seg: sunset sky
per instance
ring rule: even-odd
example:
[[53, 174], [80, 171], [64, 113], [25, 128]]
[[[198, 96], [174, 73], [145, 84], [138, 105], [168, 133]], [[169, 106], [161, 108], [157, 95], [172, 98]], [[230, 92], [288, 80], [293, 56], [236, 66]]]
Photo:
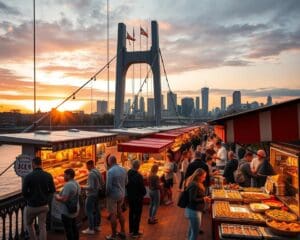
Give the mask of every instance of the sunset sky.
[[[139, 25], [150, 31], [150, 20], [157, 20], [159, 25], [160, 46], [165, 62], [171, 89], [178, 94], [178, 104], [183, 96], [200, 96], [200, 88], [210, 87], [210, 109], [220, 106], [220, 96], [227, 96], [227, 105], [232, 103], [232, 91], [241, 90], [243, 102], [252, 101], [266, 102], [266, 96], [271, 95], [275, 103], [300, 96], [300, 0], [183, 0], [178, 1], [170, 0], [118, 0], [110, 0], [110, 57], [116, 56], [117, 23], [124, 22], [130, 34], [135, 27], [135, 49], [140, 50]], [[84, 83], [106, 63], [106, 0], [36, 0], [37, 85], [37, 108], [43, 111], [49, 110]], [[28, 112], [33, 110], [33, 5], [31, 0], [0, 0], [0, 111], [19, 109]], [[62, 108], [70, 110], [83, 109], [88, 113], [96, 111], [95, 101], [107, 99], [107, 72], [105, 71]], [[128, 70], [126, 86], [128, 99], [132, 96], [132, 91], [137, 92], [140, 84], [140, 65], [134, 65], [135, 87], [132, 83], [132, 67]], [[115, 61], [110, 67], [110, 108], [114, 108], [115, 82]], [[142, 96], [153, 96], [152, 79], [143, 89]], [[162, 73], [162, 85], [164, 93], [168, 90], [165, 78]], [[146, 38], [142, 37], [142, 50], [146, 50]], [[142, 64], [142, 81], [145, 76], [146, 66]], [[127, 50], [132, 50], [132, 45], [127, 45]], [[166, 95], [164, 100], [166, 106]]]

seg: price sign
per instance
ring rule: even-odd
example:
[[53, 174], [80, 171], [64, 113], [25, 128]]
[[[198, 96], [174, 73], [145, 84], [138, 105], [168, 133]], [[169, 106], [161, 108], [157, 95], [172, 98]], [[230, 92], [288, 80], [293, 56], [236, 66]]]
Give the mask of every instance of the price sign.
[[17, 156], [14, 164], [14, 168], [17, 175], [21, 177], [25, 177], [26, 175], [32, 171], [32, 161], [33, 157], [29, 155], [22, 154], [18, 156]]

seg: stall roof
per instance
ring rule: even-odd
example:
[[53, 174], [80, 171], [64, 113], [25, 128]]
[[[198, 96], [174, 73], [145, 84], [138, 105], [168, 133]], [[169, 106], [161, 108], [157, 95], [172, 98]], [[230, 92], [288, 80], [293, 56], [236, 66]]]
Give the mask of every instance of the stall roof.
[[147, 128], [120, 128], [118, 129], [108, 129], [108, 132], [110, 132], [118, 134], [134, 136], [144, 136], [152, 134], [158, 132], [158, 130]]
[[184, 133], [176, 132], [163, 132], [159, 133], [156, 133], [150, 136], [157, 139], [174, 139], [181, 136]]
[[157, 153], [161, 152], [172, 145], [173, 141], [174, 140], [168, 140], [158, 139], [160, 140], [154, 139], [155, 140], [144, 138], [146, 139], [141, 138], [143, 139], [128, 141], [130, 142], [120, 143], [118, 145], [118, 151], [121, 152], [131, 152], [150, 153]]
[[244, 144], [256, 143], [266, 141], [277, 141], [288, 142], [298, 140], [300, 139], [300, 98], [299, 98], [269, 106], [223, 117], [209, 122], [211, 125], [215, 125], [215, 133], [227, 142], [234, 142]]
[[76, 147], [85, 146], [98, 143], [111, 141], [115, 138], [116, 134], [110, 133], [96, 132], [86, 131], [70, 130], [68, 131], [39, 131], [27, 133], [23, 133], [3, 134], [0, 135], [0, 143], [12, 144], [23, 145], [34, 145], [42, 147], [52, 147], [54, 151], [63, 149]]

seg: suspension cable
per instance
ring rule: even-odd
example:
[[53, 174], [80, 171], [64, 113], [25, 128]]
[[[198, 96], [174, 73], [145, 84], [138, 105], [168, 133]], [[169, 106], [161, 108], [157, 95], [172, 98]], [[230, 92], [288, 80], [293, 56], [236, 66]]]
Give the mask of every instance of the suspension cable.
[[173, 93], [170, 86], [166, 70], [164, 61], [160, 48], [159, 50], [159, 54], [162, 62], [164, 74], [165, 76], [168, 88], [171, 94], [171, 98], [172, 104], [174, 108], [177, 119], [179, 123], [183, 123], [181, 119], [180, 118], [177, 107], [175, 103], [175, 101], [173, 97]]
[[116, 59], [117, 55], [116, 55], [108, 62], [98, 71], [87, 81], [81, 86], [72, 93], [67, 97], [60, 103], [50, 111], [48, 112], [28, 127], [21, 132], [27, 132], [31, 130], [33, 128], [37, 127], [44, 119], [50, 115], [52, 110], [56, 110], [57, 109], [70, 99], [72, 98], [82, 89], [88, 84], [92, 81], [96, 79], [96, 78], [105, 68], [109, 66], [109, 64]]
[[[138, 91], [138, 92], [134, 95], [138, 97], [139, 95], [142, 91], [144, 84], [146, 83], [149, 76], [150, 71], [151, 73], [152, 67], [157, 57], [158, 53], [157, 53], [153, 59], [152, 64], [151, 62], [151, 67], [149, 68], [145, 77]], [[130, 110], [133, 109], [134, 104], [134, 100], [133, 102], [129, 108], [129, 110], [125, 116], [122, 120], [118, 127], [120, 128], [124, 125], [123, 124], [128, 117], [129, 115]]]

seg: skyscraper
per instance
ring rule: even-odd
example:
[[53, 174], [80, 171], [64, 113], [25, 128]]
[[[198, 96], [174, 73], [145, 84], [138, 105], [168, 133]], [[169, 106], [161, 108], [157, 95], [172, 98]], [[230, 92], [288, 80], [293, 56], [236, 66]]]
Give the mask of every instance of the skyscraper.
[[225, 112], [226, 110], [226, 97], [221, 97], [221, 112]]
[[200, 107], [200, 97], [196, 97], [196, 101], [195, 106], [196, 104], [195, 109], [197, 111], [199, 111]]
[[182, 107], [182, 115], [186, 117], [190, 117], [193, 111], [194, 107], [194, 100], [195, 99], [191, 98], [186, 97], [181, 100], [182, 104], [181, 103]]
[[269, 106], [273, 104], [272, 101], [272, 97], [269, 95], [267, 98], [267, 106]]
[[133, 109], [133, 114], [137, 113], [138, 111], [138, 95], [136, 95], [134, 96]]
[[167, 109], [169, 113], [169, 116], [174, 116], [176, 115], [177, 101], [177, 94], [175, 94], [169, 91], [167, 95]]
[[104, 114], [108, 112], [108, 102], [104, 100], [100, 100], [98, 101], [97, 102], [97, 114]]
[[155, 107], [154, 98], [148, 98], [147, 101], [147, 116], [152, 118], [153, 117], [155, 116]]
[[239, 110], [241, 107], [241, 92], [239, 91], [234, 91], [232, 97], [233, 95], [233, 109], [235, 110]]
[[202, 103], [202, 113], [203, 115], [207, 115], [208, 114], [209, 100], [209, 88], [205, 87], [201, 89]]
[[140, 108], [140, 112], [143, 113], [145, 112], [145, 103], [144, 98], [142, 95], [140, 98], [139, 104]]
[[164, 100], [164, 96], [162, 93], [161, 98], [161, 110], [163, 111], [165, 109]]

